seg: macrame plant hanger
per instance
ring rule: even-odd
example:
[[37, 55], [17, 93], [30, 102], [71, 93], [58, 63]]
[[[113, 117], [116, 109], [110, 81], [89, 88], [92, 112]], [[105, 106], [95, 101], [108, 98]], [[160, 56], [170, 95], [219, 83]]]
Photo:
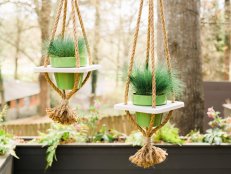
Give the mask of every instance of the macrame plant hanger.
[[[148, 168], [154, 165], [162, 162], [166, 159], [167, 153], [166, 151], [154, 146], [151, 142], [151, 138], [153, 134], [154, 134], [168, 122], [172, 115], [173, 110], [169, 110], [168, 114], [167, 114], [162, 122], [159, 126], [154, 127], [155, 114], [152, 114], [150, 124], [148, 128], [143, 128], [139, 126], [133, 116], [129, 111], [125, 109], [126, 113], [129, 117], [132, 122], [141, 133], [142, 133], [146, 140], [144, 146], [134, 155], [129, 158], [130, 161], [139, 167]], [[148, 0], [149, 7], [148, 20], [147, 38], [146, 57], [146, 65], [152, 67], [152, 108], [155, 109], [156, 107], [156, 84], [155, 71], [155, 67], [156, 61], [155, 63], [154, 44], [154, 4], [154, 0]], [[130, 78], [129, 78], [132, 73], [133, 68], [137, 42], [139, 33], [140, 24], [142, 13], [143, 8], [144, 0], [140, 0], [140, 4], [139, 8], [138, 17], [136, 24], [136, 28], [135, 30], [133, 43], [132, 50], [130, 57], [130, 62], [128, 72], [128, 77], [126, 82], [124, 102], [124, 106], [128, 104], [128, 96], [129, 90]], [[168, 44], [168, 39], [166, 29], [165, 21], [163, 4], [163, 0], [159, 0], [160, 18], [162, 26], [162, 30], [164, 37], [164, 48], [167, 65], [170, 76], [170, 80], [172, 79], [171, 66], [169, 49]], [[172, 97], [172, 102], [176, 101], [175, 100], [174, 93]], [[149, 56], [151, 60], [151, 65], [149, 64]], [[173, 88], [172, 91], [173, 93]]]
[[[49, 76], [48, 72], [45, 72], [45, 77], [47, 81], [50, 85], [59, 95], [62, 99], [62, 100], [61, 104], [53, 108], [49, 108], [46, 110], [49, 117], [55, 121], [62, 124], [72, 124], [76, 122], [77, 121], [77, 117], [75, 112], [68, 106], [68, 102], [71, 97], [86, 83], [89, 78], [91, 74], [91, 71], [89, 71], [83, 81], [81, 86], [79, 88], [79, 83], [80, 77], [79, 73], [75, 73], [75, 80], [73, 89], [71, 91], [67, 92], [64, 90], [60, 90], [52, 81]], [[71, 0], [71, 18], [73, 26], [73, 35], [75, 46], [75, 48], [76, 68], [80, 68], [80, 61], [78, 45], [78, 36], [77, 31], [76, 14], [77, 14], [85, 43], [86, 45], [88, 55], [89, 63], [91, 66], [92, 64], [92, 58], [87, 36], [80, 11], [79, 7], [78, 0]], [[55, 20], [53, 29], [52, 31], [50, 43], [54, 40], [60, 19], [60, 17], [63, 10], [63, 17], [61, 34], [61, 38], [64, 39], [65, 35], [67, 12], [67, 10], [68, 0], [60, 0], [58, 6], [58, 8]], [[49, 63], [49, 55], [47, 55], [44, 60], [44, 68], [47, 68]]]

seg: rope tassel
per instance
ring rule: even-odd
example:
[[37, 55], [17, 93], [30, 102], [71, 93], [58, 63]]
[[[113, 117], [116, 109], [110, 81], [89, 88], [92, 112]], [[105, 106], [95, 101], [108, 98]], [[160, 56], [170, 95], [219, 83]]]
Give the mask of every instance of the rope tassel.
[[57, 122], [62, 124], [69, 125], [75, 123], [76, 123], [77, 119], [76, 113], [70, 108], [68, 104], [68, 100], [63, 100], [61, 104], [53, 108], [48, 108], [46, 111], [48, 116], [53, 120]]
[[138, 149], [137, 153], [130, 157], [129, 159], [131, 162], [139, 167], [145, 168], [149, 168], [155, 165], [163, 162], [164, 161], [165, 161], [167, 155], [168, 155], [166, 151], [160, 148], [153, 146], [150, 140], [152, 138], [148, 137], [146, 142], [144, 146], [139, 150]]

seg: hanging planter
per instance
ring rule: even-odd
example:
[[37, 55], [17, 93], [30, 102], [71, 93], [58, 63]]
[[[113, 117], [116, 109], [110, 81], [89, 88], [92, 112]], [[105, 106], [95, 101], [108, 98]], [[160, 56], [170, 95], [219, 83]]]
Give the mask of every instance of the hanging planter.
[[[132, 102], [134, 105], [143, 106], [152, 106], [152, 73], [150, 69], [146, 65], [139, 68], [136, 67], [133, 71], [129, 78], [134, 91], [132, 98]], [[176, 76], [176, 73], [173, 74], [171, 79], [167, 68], [163, 65], [158, 65], [155, 71], [156, 91], [156, 106], [160, 106], [168, 104], [167, 103], [167, 96], [171, 95], [172, 93], [172, 89], [178, 93], [179, 93], [182, 83]], [[149, 127], [151, 119], [151, 114], [136, 112], [136, 120], [139, 126], [144, 127]], [[154, 126], [158, 126], [161, 124], [163, 115], [162, 113], [160, 114], [156, 114], [155, 117], [154, 122]]]
[[[56, 38], [49, 44], [48, 51], [49, 56], [51, 64], [51, 67], [58, 68], [72, 68], [76, 67], [75, 49], [75, 45], [73, 39], [69, 38], [63, 38], [65, 39], [60, 38]], [[58, 87], [59, 88], [63, 90], [69, 90], [73, 89], [75, 80], [75, 74], [73, 73], [54, 73], [55, 77], [56, 83]], [[79, 39], [78, 41], [78, 45], [80, 62], [80, 67], [83, 67], [88, 65], [88, 60], [86, 56], [86, 52], [85, 43], [83, 39]], [[79, 82], [78, 87], [81, 87], [82, 82], [84, 73], [80, 73], [82, 74], [79, 74]]]
[[[34, 68], [34, 71], [37, 72], [44, 73], [46, 80], [62, 99], [61, 104], [53, 108], [47, 108], [47, 114], [50, 118], [59, 123], [64, 124], [71, 124], [76, 123], [77, 119], [77, 114], [70, 108], [68, 104], [70, 99], [75, 93], [79, 91], [82, 86], [86, 83], [90, 76], [92, 71], [99, 69], [101, 67], [98, 65], [92, 65], [92, 58], [90, 49], [83, 21], [77, 0], [71, 0], [71, 17], [73, 28], [73, 39], [65, 37], [66, 22], [68, 5], [69, 0], [60, 0], [58, 5], [57, 12], [49, 44], [48, 53], [44, 60], [44, 66]], [[55, 37], [59, 22], [60, 18], [62, 12], [63, 12], [62, 23], [62, 28], [61, 33], [58, 38]], [[84, 41], [79, 39], [77, 32], [77, 28], [76, 15], [79, 21], [83, 36]], [[57, 87], [51, 79], [48, 73], [54, 73], [57, 85]], [[85, 55], [85, 45], [88, 55], [88, 59]], [[84, 78], [84, 73], [86, 75]], [[69, 90], [71, 91], [64, 91]], [[51, 65], [48, 64], [51, 63]]]
[[[154, 40], [154, 0], [149, 0], [149, 6], [147, 38], [146, 56], [145, 67], [133, 69], [135, 59], [136, 48], [138, 37], [144, 1], [145, 0], [140, 0], [140, 4], [134, 37], [133, 44], [128, 71], [128, 76], [125, 89], [124, 103], [117, 104], [113, 107], [118, 110], [125, 110], [127, 114], [133, 123], [146, 139], [144, 146], [135, 154], [129, 158], [132, 163], [143, 168], [148, 168], [164, 161], [168, 155], [166, 151], [154, 146], [151, 142], [152, 135], [166, 124], [172, 116], [173, 110], [184, 107], [184, 103], [179, 101], [175, 101], [175, 85], [181, 86], [178, 79], [177, 79], [172, 71], [170, 56], [168, 45], [168, 41], [165, 23], [163, 4], [163, 0], [159, 0], [160, 10], [160, 15], [164, 41], [164, 47], [166, 62], [167, 66], [156, 66]], [[132, 84], [134, 91], [132, 102], [128, 102], [129, 87]], [[171, 96], [172, 101], [166, 101], [167, 95]], [[149, 57], [151, 59], [150, 70], [149, 67]], [[131, 112], [135, 113], [136, 119], [134, 117]], [[162, 115], [166, 112], [166, 116]]]

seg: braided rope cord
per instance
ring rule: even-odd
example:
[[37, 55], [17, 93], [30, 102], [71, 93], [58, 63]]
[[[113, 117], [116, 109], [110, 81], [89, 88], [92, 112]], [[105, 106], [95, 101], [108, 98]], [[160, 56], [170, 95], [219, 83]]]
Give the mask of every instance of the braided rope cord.
[[[129, 90], [130, 78], [129, 78], [132, 72], [134, 61], [136, 50], [137, 42], [139, 33], [139, 29], [142, 13], [143, 8], [144, 0], [140, 0], [139, 10], [138, 14], [138, 18], [136, 24], [136, 28], [135, 30], [133, 43], [132, 50], [130, 58], [130, 61], [128, 73], [128, 77], [126, 83], [125, 94], [125, 96], [124, 101], [126, 105], [128, 101], [128, 94]], [[143, 135], [145, 136], [146, 134], [145, 130], [140, 126], [136, 123], [136, 121], [130, 113], [131, 112], [127, 111], [126, 112], [132, 122]]]
[[61, 35], [64, 40], [65, 28], [66, 30], [66, 25], [67, 11], [67, 0], [64, 0], [63, 4], [64, 3], [63, 19], [62, 28], [62, 30]]
[[[156, 87], [155, 70], [155, 60], [154, 47], [155, 43], [154, 39], [154, 4], [153, 0], [149, 0], [149, 18], [148, 16], [149, 21], [148, 26], [150, 33], [150, 46], [151, 52], [152, 74], [152, 107], [156, 107]], [[150, 124], [148, 129], [146, 133], [146, 137], [150, 137], [152, 136], [151, 131], [154, 124], [155, 114], [152, 114], [151, 117]]]
[[150, 49], [150, 37], [151, 35], [150, 30], [150, 26], [149, 28], [151, 19], [151, 15], [150, 12], [151, 14], [151, 9], [149, 8], [151, 8], [149, 4], [148, 16], [148, 20], [147, 35], [147, 41], [146, 45], [147, 43], [146, 54], [146, 64], [145, 64], [148, 69], [149, 63]]
[[79, 19], [80, 24], [84, 38], [86, 45], [87, 50], [89, 58], [89, 63], [91, 66], [92, 62], [92, 56], [88, 40], [85, 28], [82, 17], [80, 11], [79, 5], [77, 0], [75, 0], [75, 5], [77, 13], [77, 15]]
[[155, 55], [154, 51], [155, 51], [154, 45], [155, 47], [154, 34], [154, 5], [153, 0], [149, 0], [150, 11], [149, 15], [150, 13], [150, 22], [149, 26], [151, 35], [151, 41], [150, 45], [151, 49], [151, 54], [152, 70], [152, 107], [156, 108], [156, 86], [155, 69]]
[[[167, 60], [167, 65], [170, 76], [170, 81], [172, 81], [172, 74], [171, 59], [169, 48], [168, 39], [168, 35], [166, 29], [166, 23], [165, 19], [164, 10], [163, 0], [159, 0], [160, 15], [162, 27], [162, 29], [164, 37], [163, 40], [164, 38], [164, 44], [165, 56]], [[175, 94], [173, 88], [171, 89], [172, 91], [172, 100], [174, 103], [175, 99]]]
[[76, 63], [76, 67], [79, 68], [80, 66], [80, 58], [79, 54], [78, 39], [77, 30], [76, 25], [77, 25], [76, 21], [75, 10], [75, 0], [72, 0], [72, 7], [71, 14], [73, 25], [73, 35], [75, 46], [75, 53]]
[[[148, 26], [147, 33], [146, 59], [146, 65], [148, 66], [149, 61], [149, 57], [151, 57], [152, 77], [152, 107], [156, 108], [156, 89], [155, 68], [155, 37], [154, 32], [155, 34], [154, 27], [154, 0], [149, 0]], [[124, 103], [127, 104], [128, 100], [129, 87], [130, 81], [130, 75], [131, 75], [134, 64], [134, 60], [135, 56], [138, 37], [139, 33], [140, 21], [141, 19], [144, 0], [140, 0], [140, 4], [139, 8], [138, 15], [135, 32], [134, 34], [133, 43], [132, 49], [130, 57], [130, 62], [128, 72], [128, 77], [126, 82], [125, 91]], [[125, 111], [134, 125], [139, 129], [142, 134], [148, 138], [150, 138], [155, 132], [161, 128], [168, 122], [172, 115], [173, 111], [170, 111], [162, 123], [158, 126], [153, 128], [154, 124], [155, 116], [155, 114], [152, 114], [150, 124], [148, 128], [144, 129], [138, 125], [136, 121], [130, 113], [129, 111]], [[160, 0], [160, 12], [162, 28], [164, 35], [164, 47], [166, 56], [166, 60], [171, 80], [172, 80], [171, 64], [170, 59], [170, 54], [169, 50], [167, 33], [166, 29], [164, 13], [163, 4], [163, 0]], [[172, 91], [173, 93], [173, 88]]]
[[150, 135], [154, 135], [152, 134], [156, 133], [156, 131], [157, 131], [163, 127], [170, 119], [173, 113], [173, 111], [170, 111], [167, 115], [162, 123], [158, 126], [152, 129], [152, 132], [151, 130]]
[[[90, 49], [86, 33], [81, 15], [77, 1], [78, 0], [72, 0], [72, 10], [71, 14], [73, 25], [73, 33], [75, 45], [75, 49], [76, 65], [77, 68], [80, 67], [80, 59], [79, 54], [78, 45], [77, 28], [75, 12], [77, 12], [84, 38], [86, 44], [87, 50], [89, 57], [89, 61], [91, 65], [91, 61], [92, 62]], [[91, 74], [91, 72], [88, 72], [80, 87], [78, 88], [80, 76], [79, 74], [75, 74], [75, 81], [73, 89], [66, 95], [65, 90], [61, 91], [52, 81], [50, 78], [48, 73], [44, 73], [45, 77], [45, 78], [50, 85], [63, 99], [67, 99], [69, 100], [81, 87], [85, 85]], [[55, 19], [53, 30], [52, 30], [50, 42], [52, 42], [54, 39], [58, 26], [60, 17], [63, 9], [63, 17], [62, 26], [61, 37], [64, 38], [66, 26], [65, 27], [66, 22], [67, 12], [67, 0], [60, 0], [58, 4], [57, 13]], [[49, 63], [49, 57], [47, 54], [44, 60], [44, 68], [45, 66], [46, 68]]]
[[[76, 60], [76, 67], [80, 67], [80, 60], [78, 48], [78, 41], [76, 23], [76, 19], [75, 12], [77, 12], [77, 15], [79, 19], [81, 28], [83, 33], [85, 42], [86, 44], [89, 57], [89, 62], [91, 62], [91, 55], [90, 48], [88, 42], [86, 33], [83, 22], [79, 8], [79, 6], [77, 2], [77, 0], [72, 0], [72, 14], [71, 12], [74, 29], [73, 32], [75, 42]], [[75, 74], [75, 81], [73, 89], [67, 94], [67, 99], [69, 99], [85, 84], [89, 78], [91, 74], [91, 72], [89, 72], [83, 81], [81, 87], [79, 88], [78, 88], [80, 76], [79, 74]]]
[[126, 105], [128, 101], [129, 86], [130, 82], [130, 75], [131, 75], [134, 63], [134, 59], [136, 51], [137, 42], [139, 33], [139, 29], [142, 13], [143, 8], [144, 0], [140, 0], [140, 4], [139, 8], [138, 17], [136, 25], [136, 27], [134, 35], [132, 50], [130, 58], [130, 62], [128, 72], [128, 77], [126, 83], [125, 92], [125, 96], [124, 101]]
[[[60, 0], [58, 5], [58, 9], [55, 20], [54, 25], [51, 36], [51, 38], [50, 42], [54, 40], [55, 34], [56, 33], [59, 21], [59, 20], [61, 13], [63, 5], [63, 0]], [[61, 97], [62, 98], [64, 99], [65, 97], [64, 93], [57, 87], [56, 86], [52, 81], [50, 78], [48, 73], [44, 73], [45, 78], [50, 85]], [[47, 54], [44, 59], [44, 67], [48, 67], [47, 66], [49, 63], [49, 57]]]
[[[67, 0], [65, 0], [63, 1], [64, 5], [63, 12], [63, 18], [62, 29], [61, 36], [63, 40], [64, 38], [64, 37], [66, 26], [65, 27], [66, 23], [66, 19], [67, 15], [66, 16], [67, 12]], [[66, 94], [65, 90], [61, 90], [63, 91], [64, 98], [66, 98]]]
[[129, 118], [133, 124], [143, 135], [144, 136], [146, 136], [146, 131], [141, 127], [137, 124], [132, 114], [128, 111], [126, 111], [126, 113], [129, 117]]

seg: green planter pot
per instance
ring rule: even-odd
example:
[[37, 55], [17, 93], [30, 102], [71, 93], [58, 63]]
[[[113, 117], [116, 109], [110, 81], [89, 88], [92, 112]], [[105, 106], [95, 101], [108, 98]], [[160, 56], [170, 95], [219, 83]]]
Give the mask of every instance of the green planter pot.
[[[133, 94], [133, 103], [134, 105], [145, 106], [152, 106], [152, 96], [150, 95], [139, 95]], [[136, 120], [139, 126], [144, 127], [149, 127], [151, 119], [151, 114], [136, 112]], [[167, 96], [165, 95], [158, 95], [160, 96], [156, 96], [156, 104], [157, 106], [164, 105], [167, 103]], [[155, 115], [154, 126], [159, 126], [161, 124], [162, 120], [163, 114], [157, 114]]]
[[[75, 80], [75, 74], [73, 73], [54, 73], [57, 85], [60, 89], [66, 90], [70, 90], [73, 89]], [[60, 57], [50, 56], [50, 58], [51, 66], [55, 68], [72, 68], [76, 67], [76, 58], [74, 57]], [[80, 66], [84, 66], [88, 65], [87, 59], [86, 56], [80, 56]], [[79, 86], [82, 84], [83, 77], [83, 73], [80, 73]]]

